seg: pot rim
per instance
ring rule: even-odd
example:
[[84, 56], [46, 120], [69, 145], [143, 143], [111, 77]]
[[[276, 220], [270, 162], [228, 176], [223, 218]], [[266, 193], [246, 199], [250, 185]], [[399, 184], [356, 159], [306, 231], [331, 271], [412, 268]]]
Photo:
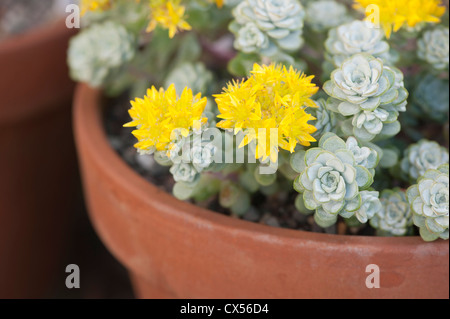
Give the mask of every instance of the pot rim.
[[[279, 228], [225, 216], [190, 203], [181, 201], [147, 181], [130, 167], [126, 163], [109, 144], [105, 130], [102, 115], [102, 91], [90, 87], [86, 84], [81, 83], [77, 85], [74, 102], [74, 120], [75, 138], [78, 146], [82, 140], [85, 148], [91, 150], [88, 155], [93, 158], [94, 164], [101, 168], [108, 177], [120, 184], [138, 197], [142, 199], [143, 203], [150, 203], [151, 199], [147, 194], [158, 191], [158, 207], [163, 211], [169, 214], [175, 214], [179, 218], [209, 228], [226, 228], [238, 233], [246, 233], [249, 237], [256, 236], [263, 240], [273, 240], [288, 241], [293, 243], [304, 240], [321, 242], [332, 246], [344, 244], [356, 246], [360, 248], [369, 247], [373, 248], [377, 247], [390, 246], [402, 247], [427, 245], [427, 247], [448, 250], [448, 242], [443, 240], [428, 243], [422, 240], [420, 236], [398, 237], [359, 236], [324, 234], [283, 228]], [[155, 206], [154, 201], [150, 205]]]
[[55, 20], [52, 20], [28, 30], [22, 33], [10, 36], [6, 38], [0, 42], [0, 55], [5, 54], [10, 54], [19, 51], [24, 50], [31, 49], [35, 46], [47, 41], [50, 39], [63, 36], [68, 33], [74, 33], [75, 31], [68, 29], [65, 25], [66, 18], [62, 17]]

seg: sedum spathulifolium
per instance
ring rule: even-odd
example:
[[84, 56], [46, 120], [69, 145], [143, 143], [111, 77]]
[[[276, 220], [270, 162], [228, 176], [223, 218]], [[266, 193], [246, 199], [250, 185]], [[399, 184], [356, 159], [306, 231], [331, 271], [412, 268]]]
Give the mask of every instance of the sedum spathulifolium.
[[415, 181], [420, 177], [424, 175], [427, 170], [432, 169], [437, 169], [440, 165], [449, 163], [449, 154], [447, 149], [441, 146], [436, 142], [423, 139], [416, 143], [411, 145], [405, 150], [403, 158], [400, 165], [401, 172], [405, 180]]
[[308, 109], [308, 113], [312, 115], [316, 119], [311, 121], [311, 124], [316, 127], [317, 131], [312, 134], [313, 138], [319, 139], [324, 133], [331, 132], [335, 133], [337, 129], [338, 122], [336, 113], [329, 110], [326, 100], [322, 98], [315, 101], [318, 107], [316, 108], [312, 108]]
[[439, 26], [434, 29], [430, 30], [424, 32], [423, 36], [418, 40], [418, 49], [417, 53], [419, 58], [428, 63], [433, 69], [437, 71], [441, 71], [448, 70], [449, 64], [449, 31], [448, 27]]
[[68, 54], [68, 62], [72, 78], [78, 81], [87, 83], [94, 87], [99, 87], [103, 85], [112, 71], [115, 71], [128, 62], [133, 58], [136, 52], [136, 46], [134, 36], [127, 31], [122, 25], [110, 21], [99, 24], [95, 24], [77, 35], [71, 39]]
[[305, 23], [313, 30], [317, 32], [323, 32], [330, 29], [341, 25], [346, 22], [350, 19], [346, 6], [336, 1], [332, 0], [321, 0], [317, 1], [313, 1], [309, 2], [306, 6], [306, 14]]
[[419, 179], [416, 184], [412, 185], [407, 191], [407, 197], [413, 213], [413, 220], [415, 225], [419, 227], [422, 238], [426, 241], [433, 241], [439, 238], [449, 240], [449, 164], [444, 164], [435, 169], [428, 169]]
[[417, 110], [416, 112], [418, 117], [425, 118], [440, 123], [444, 123], [448, 121], [449, 111], [449, 80], [440, 78], [430, 74], [421, 75], [412, 93], [412, 103]]
[[[347, 143], [333, 133], [327, 133], [320, 139], [318, 147], [303, 151], [296, 152], [291, 158], [291, 167], [300, 174], [294, 182], [294, 187], [303, 197], [303, 203], [307, 210], [315, 211], [314, 217], [317, 224], [323, 227], [328, 227], [336, 223], [339, 215], [345, 218], [353, 217], [357, 211], [361, 210], [363, 191], [368, 190], [373, 182], [373, 175], [365, 165], [372, 168], [378, 162], [378, 158], [372, 164], [371, 150], [366, 154], [360, 153], [355, 157], [353, 142]], [[372, 214], [373, 208], [363, 207], [364, 212], [357, 214], [362, 221], [367, 220], [367, 216]], [[363, 197], [376, 197], [375, 193], [366, 193]]]
[[326, 59], [336, 67], [341, 66], [344, 61], [354, 55], [360, 53], [365, 53], [381, 59], [385, 62], [390, 62], [394, 58], [389, 54], [390, 48], [388, 43], [385, 39], [383, 31], [371, 23], [366, 21], [356, 20], [342, 25], [330, 30], [326, 42], [325, 40], [326, 55]]
[[235, 19], [230, 25], [230, 29], [234, 34], [236, 38], [235, 43], [235, 48], [240, 51], [246, 53], [258, 53], [264, 56], [274, 56], [280, 51], [291, 52], [299, 49], [304, 43], [302, 36], [305, 12], [301, 4], [298, 0], [243, 0], [233, 11], [233, 15]]
[[382, 60], [367, 54], [356, 54], [343, 62], [339, 68], [332, 72], [331, 79], [325, 83], [323, 88], [328, 95], [332, 97], [327, 104], [329, 109], [345, 117], [341, 127], [344, 135], [357, 137], [360, 141], [368, 141], [385, 139], [397, 135], [400, 130], [400, 124], [398, 120], [399, 112], [406, 111], [408, 93], [404, 86], [403, 75], [400, 70], [384, 65]]
[[376, 229], [379, 236], [404, 236], [411, 232], [413, 223], [411, 210], [404, 191], [398, 188], [392, 189], [394, 190], [386, 189], [382, 191], [380, 198], [382, 206], [370, 220], [370, 224]]

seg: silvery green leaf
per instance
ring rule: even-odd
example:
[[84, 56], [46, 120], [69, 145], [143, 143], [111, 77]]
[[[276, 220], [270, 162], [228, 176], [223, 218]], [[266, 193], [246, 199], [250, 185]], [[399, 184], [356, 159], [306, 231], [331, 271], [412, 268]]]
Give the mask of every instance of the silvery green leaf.
[[334, 136], [327, 139], [322, 143], [321, 147], [326, 150], [334, 153], [339, 150], [346, 150], [346, 145], [344, 141], [340, 138], [338, 136]]
[[303, 201], [306, 208], [310, 210], [315, 210], [319, 207], [320, 207], [319, 203], [316, 202], [311, 191], [305, 190], [303, 194]]
[[432, 242], [438, 239], [439, 239], [439, 235], [436, 234], [429, 231], [426, 227], [422, 227], [421, 229], [420, 227], [420, 234], [423, 240], [427, 242]]
[[297, 151], [290, 156], [290, 164], [293, 170], [297, 172], [297, 173], [301, 173], [305, 170], [306, 166], [305, 159], [306, 151], [302, 150], [298, 150], [300, 151]]
[[389, 168], [394, 166], [398, 163], [399, 159], [399, 158], [398, 154], [394, 151], [389, 149], [383, 149], [383, 155], [380, 161], [380, 166], [384, 168]]
[[307, 215], [311, 215], [315, 212], [312, 210], [310, 210], [305, 206], [302, 194], [298, 194], [295, 201], [295, 206], [298, 211], [303, 214]]
[[373, 177], [370, 173], [365, 167], [361, 166], [357, 165], [359, 166], [356, 166], [356, 179], [358, 186], [362, 189], [366, 189], [372, 185], [373, 181]]
[[329, 214], [327, 213], [323, 210], [322, 209], [318, 209], [314, 215], [314, 219], [317, 225], [318, 225], [323, 228], [325, 228], [329, 227], [333, 225], [337, 222], [338, 216], [338, 215]]
[[196, 187], [191, 184], [186, 183], [182, 182], [176, 182], [173, 188], [173, 194], [177, 199], [182, 200], [187, 200], [192, 197], [195, 192], [195, 188]]

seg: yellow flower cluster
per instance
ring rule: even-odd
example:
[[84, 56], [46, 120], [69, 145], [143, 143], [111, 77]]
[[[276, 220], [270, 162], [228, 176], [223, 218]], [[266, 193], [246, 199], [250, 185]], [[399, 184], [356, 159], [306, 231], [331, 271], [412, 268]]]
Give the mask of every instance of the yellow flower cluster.
[[80, 7], [81, 5], [81, 15], [87, 14], [86, 13], [86, 12], [91, 11], [99, 11], [107, 9], [110, 5], [111, 5], [110, 0], [81, 0]]
[[148, 24], [147, 32], [151, 32], [159, 25], [164, 28], [169, 30], [169, 37], [172, 39], [179, 30], [191, 30], [191, 26], [184, 20], [185, 10], [186, 8], [181, 4], [181, 0], [150, 0], [151, 16], [151, 20], [149, 26]]
[[171, 149], [173, 142], [175, 131], [180, 132], [184, 137], [188, 136], [191, 130], [195, 126], [199, 126], [207, 121], [207, 118], [201, 118], [207, 102], [207, 98], [202, 98], [200, 93], [194, 96], [191, 89], [185, 88], [180, 97], [177, 96], [175, 86], [171, 85], [166, 91], [163, 89], [158, 90], [154, 87], [147, 90], [147, 94], [143, 99], [137, 98], [131, 102], [132, 107], [129, 111], [132, 121], [124, 125], [126, 127], [137, 127], [132, 134], [139, 140], [135, 147], [145, 153], [151, 153], [155, 151], [167, 151]]
[[[386, 34], [387, 38], [390, 38], [392, 32], [396, 32], [403, 27], [407, 26], [412, 28], [421, 23], [439, 23], [442, 16], [445, 13], [446, 9], [442, 4], [442, 0], [355, 0], [355, 5], [353, 6], [357, 9], [365, 9], [372, 4], [378, 7], [379, 17], [380, 23]], [[368, 17], [375, 13], [370, 10], [366, 14]]]
[[[252, 141], [256, 141], [256, 158], [265, 160], [269, 157], [275, 163], [280, 147], [293, 153], [298, 143], [307, 146], [312, 142], [316, 141], [310, 134], [318, 130], [307, 122], [316, 119], [304, 110], [308, 107], [318, 107], [310, 97], [319, 90], [311, 81], [314, 76], [306, 76], [290, 67], [289, 70], [280, 65], [261, 66], [256, 63], [251, 72], [252, 76], [241, 82], [233, 82], [228, 84], [223, 93], [215, 96], [220, 113], [219, 118], [224, 119], [216, 125], [223, 129], [234, 129], [235, 135], [242, 130], [245, 135], [240, 147], [247, 145]], [[276, 143], [271, 145], [270, 139], [273, 129], [277, 129]]]

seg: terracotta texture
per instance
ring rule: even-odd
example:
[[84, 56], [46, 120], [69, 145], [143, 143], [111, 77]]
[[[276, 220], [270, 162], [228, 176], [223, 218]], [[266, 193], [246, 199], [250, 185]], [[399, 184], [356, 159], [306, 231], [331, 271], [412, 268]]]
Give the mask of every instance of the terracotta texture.
[[[424, 243], [419, 237], [397, 238], [355, 237], [318, 234], [270, 227], [230, 218], [175, 199], [144, 180], [123, 161], [109, 145], [103, 128], [101, 106], [101, 92], [82, 85], [77, 89], [75, 103], [75, 133], [87, 201], [91, 219], [100, 236], [109, 249], [129, 270], [137, 295], [142, 298], [449, 298], [449, 242]], [[381, 289], [368, 289], [365, 284], [368, 274], [365, 268], [370, 264], [377, 264], [381, 270]]]
[[60, 21], [35, 30], [23, 35], [10, 38], [0, 44], [0, 298], [37, 298], [50, 296], [53, 279], [65, 276], [64, 269], [59, 263], [64, 250], [65, 238], [68, 232], [70, 213], [74, 206], [72, 200], [77, 194], [77, 168], [71, 126], [71, 101], [74, 85], [69, 79], [66, 64], [66, 52], [69, 38], [75, 32], [65, 27], [64, 21]]

